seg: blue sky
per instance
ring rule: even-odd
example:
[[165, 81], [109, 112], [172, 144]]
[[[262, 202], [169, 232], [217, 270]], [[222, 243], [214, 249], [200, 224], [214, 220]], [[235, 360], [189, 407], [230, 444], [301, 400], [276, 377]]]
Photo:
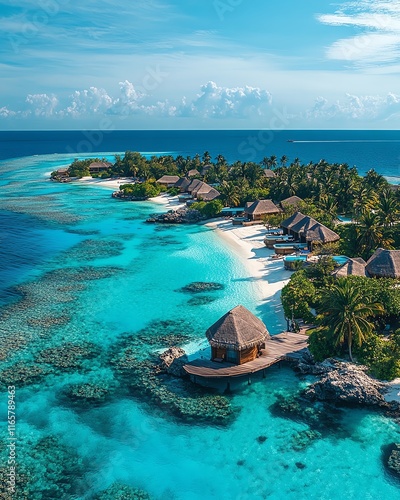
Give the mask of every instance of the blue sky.
[[400, 3], [383, 0], [362, 0], [358, 1], [282, 0], [275, 2], [263, 0], [95, 0], [40, 0], [14, 0], [11, 4], [0, 1], [1, 30], [0, 35], [0, 129], [70, 129], [93, 128], [139, 129], [144, 128], [166, 129], [199, 128], [217, 129], [298, 128], [397, 128], [400, 124]]

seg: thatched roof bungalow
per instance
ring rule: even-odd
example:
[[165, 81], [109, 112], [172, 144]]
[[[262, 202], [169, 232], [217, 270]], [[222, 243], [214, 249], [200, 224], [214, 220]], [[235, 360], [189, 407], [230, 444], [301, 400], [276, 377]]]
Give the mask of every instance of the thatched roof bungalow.
[[266, 340], [269, 339], [269, 333], [264, 323], [243, 306], [238, 305], [223, 316], [207, 330], [206, 335], [211, 347], [212, 352], [211, 359], [214, 361], [227, 361], [231, 363], [239, 365], [253, 360], [259, 355], [260, 351], [265, 345]]
[[186, 191], [191, 182], [191, 180], [186, 177], [182, 177], [184, 178], [180, 178], [175, 184], [175, 187], [179, 188], [181, 193], [186, 192]]
[[187, 188], [187, 192], [191, 193], [192, 194], [193, 192], [197, 187], [198, 186], [202, 184], [202, 181], [198, 179], [193, 179], [190, 184]]
[[294, 213], [294, 214], [283, 221], [281, 223], [281, 227], [283, 230], [285, 234], [290, 234], [292, 227], [302, 220], [304, 219], [305, 215], [298, 211]]
[[291, 206], [294, 207], [298, 207], [299, 204], [303, 201], [300, 197], [296, 196], [292, 196], [290, 197], [280, 201], [279, 205], [283, 210]]
[[317, 222], [317, 223], [310, 227], [306, 232], [306, 241], [311, 243], [318, 242], [323, 244], [332, 243], [337, 241], [341, 238], [337, 233], [323, 225]]
[[204, 193], [197, 193], [197, 199], [208, 202], [213, 200], [219, 197], [220, 196], [220, 192], [214, 188], [211, 188], [210, 190]]
[[267, 178], [275, 178], [276, 176], [275, 172], [273, 170], [269, 169], [264, 169], [264, 176]]
[[257, 220], [262, 220], [263, 217], [267, 215], [271, 215], [280, 213], [282, 211], [270, 200], [257, 200], [251, 203], [246, 203], [245, 212], [249, 219], [254, 221]]
[[188, 177], [194, 177], [201, 174], [200, 173], [197, 169], [191, 169], [187, 174]]
[[367, 277], [366, 266], [366, 262], [361, 258], [349, 258], [347, 262], [332, 272], [332, 275], [338, 278], [346, 277], [351, 275], [356, 276]]
[[380, 248], [378, 248], [368, 261], [366, 265], [366, 269], [368, 273], [371, 277], [386, 277], [400, 279], [400, 250], [387, 250]]
[[175, 185], [179, 180], [180, 179], [179, 176], [175, 176], [165, 175], [158, 179], [157, 182], [158, 183], [167, 187], [174, 187]]
[[89, 165], [88, 169], [91, 174], [96, 173], [107, 171], [111, 166], [112, 168], [112, 163], [108, 162], [103, 162], [99, 161], [101, 162], [93, 162]]

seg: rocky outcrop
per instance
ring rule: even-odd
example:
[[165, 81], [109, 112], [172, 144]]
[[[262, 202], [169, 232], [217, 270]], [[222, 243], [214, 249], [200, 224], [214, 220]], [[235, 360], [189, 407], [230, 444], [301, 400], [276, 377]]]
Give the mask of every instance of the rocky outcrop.
[[393, 443], [387, 447], [384, 454], [385, 456], [384, 460], [384, 464], [388, 471], [396, 476], [400, 479], [400, 443]]
[[188, 362], [188, 358], [184, 350], [178, 347], [171, 347], [160, 355], [161, 363], [161, 369], [167, 372], [168, 374], [179, 377], [183, 375], [183, 371], [182, 367]]
[[140, 197], [129, 195], [124, 194], [124, 192], [122, 191], [116, 191], [111, 194], [112, 198], [119, 199], [126, 201], [144, 201], [148, 199], [148, 197]]
[[191, 223], [195, 223], [205, 219], [206, 217], [197, 210], [194, 209], [183, 208], [176, 210], [171, 210], [166, 213], [158, 214], [154, 214], [145, 222], [160, 223], [178, 224]]
[[385, 407], [386, 408], [390, 406], [384, 399], [384, 395], [387, 389], [387, 385], [379, 381], [368, 376], [366, 372], [367, 368], [363, 366], [337, 361], [332, 359], [325, 363], [325, 372], [321, 379], [313, 384], [304, 391], [304, 396], [312, 400], [325, 401], [342, 404]]
[[295, 368], [299, 372], [304, 375], [308, 374], [315, 375], [322, 375], [336, 369], [335, 363], [335, 359], [327, 359], [320, 363], [316, 362], [310, 352], [307, 350], [299, 361]]

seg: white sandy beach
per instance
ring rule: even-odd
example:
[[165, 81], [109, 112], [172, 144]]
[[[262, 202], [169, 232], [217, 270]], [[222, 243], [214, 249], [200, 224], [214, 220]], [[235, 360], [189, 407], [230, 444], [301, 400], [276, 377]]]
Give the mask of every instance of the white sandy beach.
[[206, 224], [209, 228], [214, 228], [223, 241], [228, 245], [235, 254], [239, 256], [254, 283], [257, 290], [258, 299], [262, 305], [268, 303], [270, 308], [274, 311], [277, 316], [282, 327], [286, 328], [286, 324], [280, 299], [280, 294], [281, 290], [288, 282], [292, 273], [284, 269], [282, 260], [271, 260], [270, 257], [274, 252], [265, 246], [263, 240], [267, 231], [263, 225], [247, 226], [233, 226], [231, 220], [217, 220]]
[[108, 179], [92, 178], [91, 176], [87, 176], [75, 181], [77, 184], [88, 185], [94, 185], [99, 187], [103, 187], [115, 191], [119, 190], [121, 184], [126, 184], [133, 182], [132, 178], [124, 177], [126, 178]]

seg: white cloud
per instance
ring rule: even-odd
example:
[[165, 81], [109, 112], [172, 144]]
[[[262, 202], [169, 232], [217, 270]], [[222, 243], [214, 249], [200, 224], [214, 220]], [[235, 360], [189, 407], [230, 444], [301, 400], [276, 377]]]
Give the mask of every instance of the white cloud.
[[327, 48], [327, 57], [331, 59], [350, 61], [363, 66], [392, 63], [400, 59], [400, 7], [398, 2], [388, 2], [384, 0], [362, 0], [355, 2], [347, 2], [337, 11], [333, 14], [319, 15], [318, 18], [321, 23], [333, 26], [344, 26], [358, 29], [362, 33], [346, 38], [339, 39]]
[[29, 107], [26, 111], [27, 115], [32, 113], [36, 116], [41, 116], [48, 117], [57, 114], [56, 108], [58, 104], [58, 100], [55, 95], [41, 94], [29, 94], [26, 99], [26, 101], [29, 105]]
[[71, 97], [71, 103], [64, 112], [67, 115], [77, 117], [88, 114], [99, 113], [105, 113], [109, 110], [113, 103], [112, 99], [104, 89], [99, 89], [91, 86], [89, 90], [75, 91]]
[[346, 94], [345, 99], [331, 103], [323, 97], [317, 98], [312, 109], [308, 110], [304, 116], [309, 120], [321, 119], [326, 120], [334, 120], [338, 119], [348, 121], [360, 121], [364, 120], [371, 121], [388, 121], [399, 118], [400, 110], [400, 95], [390, 93], [385, 96], [375, 95], [365, 95], [359, 96], [350, 94]]
[[204, 118], [228, 118], [233, 117], [240, 118], [244, 118], [252, 116], [261, 116], [266, 112], [271, 103], [272, 99], [271, 95], [268, 91], [247, 86], [234, 88], [220, 87], [215, 83], [211, 81], [201, 87], [201, 92], [192, 102], [186, 102], [185, 98], [176, 112], [182, 116], [198, 116]]
[[189, 101], [185, 98], [175, 103], [164, 101], [151, 102], [151, 97], [135, 87], [130, 81], [126, 80], [119, 83], [120, 89], [119, 95], [115, 98], [109, 95], [105, 89], [91, 87], [85, 90], [75, 90], [63, 108], [55, 95], [39, 94], [29, 94], [26, 100], [30, 107], [21, 111], [12, 111], [7, 108], [1, 108], [0, 116], [4, 118], [17, 115], [22, 116], [40, 116], [47, 117], [56, 115], [66, 117], [79, 118], [100, 115], [130, 116], [139, 114], [153, 116], [186, 116], [204, 118], [243, 118], [255, 116], [262, 116], [267, 112], [272, 100], [271, 95], [268, 91], [247, 86], [233, 88], [221, 87], [213, 82], [209, 82], [201, 87], [201, 92], [193, 100]]

